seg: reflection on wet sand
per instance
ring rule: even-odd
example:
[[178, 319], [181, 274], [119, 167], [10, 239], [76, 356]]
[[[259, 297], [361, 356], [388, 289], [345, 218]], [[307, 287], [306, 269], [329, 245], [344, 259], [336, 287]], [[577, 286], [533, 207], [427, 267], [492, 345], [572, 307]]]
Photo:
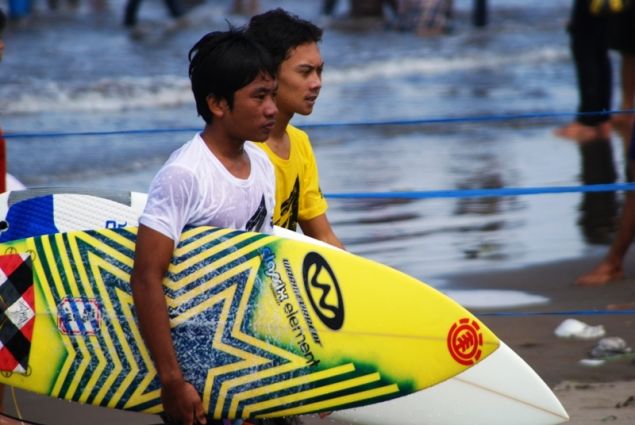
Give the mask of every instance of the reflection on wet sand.
[[[593, 193], [583, 193], [579, 208], [580, 213], [578, 223], [586, 242], [590, 244], [610, 244], [616, 227], [616, 218], [619, 204], [616, 192], [595, 192]], [[613, 156], [613, 149], [610, 139], [598, 139], [579, 144], [581, 158], [581, 182], [585, 185], [616, 183], [617, 174]]]

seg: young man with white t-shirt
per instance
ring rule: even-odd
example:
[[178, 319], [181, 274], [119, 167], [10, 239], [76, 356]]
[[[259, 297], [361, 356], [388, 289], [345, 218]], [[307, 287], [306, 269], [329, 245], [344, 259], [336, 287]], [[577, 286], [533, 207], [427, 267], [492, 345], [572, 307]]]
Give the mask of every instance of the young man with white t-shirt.
[[189, 52], [189, 74], [198, 112], [206, 122], [204, 130], [172, 154], [152, 181], [146, 207], [140, 219], [131, 284], [140, 329], [158, 372], [165, 415], [170, 423], [187, 425], [207, 423], [200, 395], [192, 385], [185, 380], [174, 349], [162, 281], [182, 232], [186, 226], [207, 225], [270, 233], [273, 229], [272, 216], [275, 203], [275, 173], [265, 154], [252, 143], [244, 140], [266, 140], [274, 125], [277, 108], [274, 101], [277, 85], [275, 78], [276, 71], [268, 53], [238, 30], [206, 34]]

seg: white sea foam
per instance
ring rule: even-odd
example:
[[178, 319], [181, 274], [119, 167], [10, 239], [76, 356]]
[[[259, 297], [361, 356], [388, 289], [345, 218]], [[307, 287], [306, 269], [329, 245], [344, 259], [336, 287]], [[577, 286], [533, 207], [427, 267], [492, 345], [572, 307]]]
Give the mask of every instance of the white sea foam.
[[28, 113], [36, 113], [53, 110], [58, 111], [80, 111], [85, 112], [98, 111], [102, 112], [126, 110], [136, 108], [150, 108], [173, 107], [192, 103], [193, 99], [188, 79], [171, 76], [160, 76], [156, 77], [131, 77], [102, 79], [81, 84], [71, 84], [42, 80], [31, 81], [29, 88], [19, 93], [13, 93], [12, 101], [0, 106], [0, 112], [21, 114]]
[[325, 84], [339, 84], [368, 81], [375, 78], [400, 77], [413, 74], [422, 75], [435, 75], [447, 72], [494, 68], [504, 66], [536, 63], [543, 64], [567, 59], [571, 56], [567, 50], [550, 47], [546, 47], [516, 55], [501, 55], [494, 52], [483, 52], [463, 57], [425, 57], [396, 59], [388, 61], [383, 61], [366, 63], [350, 68], [335, 70], [328, 70], [325, 74]]
[[[127, 110], [135, 108], [167, 108], [190, 104], [193, 100], [189, 81], [186, 76], [160, 75], [162, 76], [109, 78], [83, 82], [65, 82], [40, 79], [31, 79], [8, 92], [0, 93], [3, 97], [12, 101], [0, 104], [0, 114], [25, 114], [49, 111], [106, 112]], [[337, 69], [330, 69], [325, 74], [325, 87], [345, 86], [349, 84], [365, 82], [377, 78], [389, 78], [406, 77], [410, 75], [440, 75], [450, 72], [457, 72], [522, 64], [541, 64], [568, 58], [568, 51], [548, 47], [531, 51], [518, 55], [498, 55], [494, 53], [481, 53], [465, 57], [408, 57], [386, 61], [371, 62]]]
[[443, 290], [445, 294], [467, 308], [505, 308], [522, 307], [547, 304], [550, 300], [543, 296], [519, 291], [509, 290]]

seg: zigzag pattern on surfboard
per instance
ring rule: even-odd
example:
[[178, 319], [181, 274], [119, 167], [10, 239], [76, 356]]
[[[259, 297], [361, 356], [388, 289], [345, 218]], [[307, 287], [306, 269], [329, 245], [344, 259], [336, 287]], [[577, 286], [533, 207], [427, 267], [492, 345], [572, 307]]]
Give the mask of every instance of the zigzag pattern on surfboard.
[[[357, 365], [344, 361], [336, 365], [308, 366], [305, 358], [292, 347], [259, 333], [254, 326], [254, 307], [268, 284], [261, 267], [261, 248], [275, 244], [275, 239], [265, 235], [214, 228], [195, 228], [185, 232], [164, 283], [175, 344], [186, 376], [202, 376], [192, 382], [202, 394], [209, 413], [216, 417], [243, 417], [287, 415], [354, 406], [397, 396], [405, 390], [381, 376], [372, 365]], [[49, 305], [55, 306], [60, 335], [67, 352], [51, 390], [51, 395], [82, 402], [156, 413], [161, 410], [156, 373], [142, 340], [134, 319], [132, 299], [128, 282], [133, 260], [136, 228], [51, 235], [35, 239], [35, 255], [40, 259], [36, 271]], [[212, 325], [216, 332], [198, 331]], [[178, 350], [180, 345], [187, 345], [188, 350]]]
[[[202, 393], [206, 395], [205, 403], [216, 417], [251, 417], [257, 415], [288, 415], [357, 404], [373, 399], [382, 399], [389, 394], [393, 396], [399, 391], [396, 384], [385, 384], [377, 372], [365, 373], [356, 369], [352, 363], [322, 371], [308, 368], [304, 357], [274, 340], [254, 336], [250, 306], [256, 305], [259, 292], [265, 289], [262, 282], [256, 282], [264, 277], [255, 273], [260, 264], [260, 248], [271, 242], [271, 238], [259, 234], [235, 232], [225, 229], [199, 229], [189, 231], [175, 253], [178, 266], [170, 269], [166, 291], [172, 324], [178, 324], [204, 312], [211, 312], [210, 305], [219, 305], [214, 298], [227, 296], [217, 291], [225, 286], [234, 293], [222, 307], [236, 312], [230, 323], [214, 319], [208, 320], [218, 327], [212, 344], [196, 344], [203, 346], [211, 346], [233, 356], [237, 360], [226, 364], [227, 360], [216, 357], [210, 363], [206, 386]], [[219, 242], [214, 250], [207, 250], [204, 257], [190, 255], [203, 245], [207, 246], [214, 239]], [[180, 364], [196, 364], [201, 362], [184, 361]], [[193, 298], [191, 288], [197, 292]], [[193, 303], [183, 301], [193, 299]]]
[[[39, 257], [36, 271], [41, 281], [40, 286], [50, 307], [56, 305], [56, 311], [49, 312], [58, 323], [58, 328], [78, 327], [78, 332], [60, 336], [66, 350], [66, 355], [51, 390], [51, 395], [80, 402], [134, 410], [160, 411], [158, 383], [152, 362], [146, 351], [137, 349], [143, 342], [133, 317], [133, 304], [128, 282], [133, 260], [135, 234], [129, 230], [103, 235], [96, 232], [60, 234], [35, 239], [35, 255]], [[85, 322], [91, 318], [81, 317], [80, 307], [93, 302], [99, 306], [102, 316], [98, 329], [87, 332]], [[118, 316], [113, 315], [118, 309], [123, 313]], [[130, 405], [129, 400], [134, 400], [135, 406]]]

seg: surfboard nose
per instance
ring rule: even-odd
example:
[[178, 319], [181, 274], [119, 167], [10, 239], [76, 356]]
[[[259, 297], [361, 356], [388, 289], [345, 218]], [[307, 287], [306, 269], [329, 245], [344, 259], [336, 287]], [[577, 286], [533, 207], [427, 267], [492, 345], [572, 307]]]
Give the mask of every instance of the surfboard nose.
[[485, 359], [458, 375], [431, 387], [406, 396], [375, 404], [357, 408], [333, 412], [333, 417], [368, 425], [377, 425], [389, 423], [398, 423], [402, 425], [507, 425], [511, 423], [518, 425], [553, 425], [567, 422], [569, 417], [566, 411], [553, 392], [531, 367], [506, 345], [501, 342], [499, 348]]

